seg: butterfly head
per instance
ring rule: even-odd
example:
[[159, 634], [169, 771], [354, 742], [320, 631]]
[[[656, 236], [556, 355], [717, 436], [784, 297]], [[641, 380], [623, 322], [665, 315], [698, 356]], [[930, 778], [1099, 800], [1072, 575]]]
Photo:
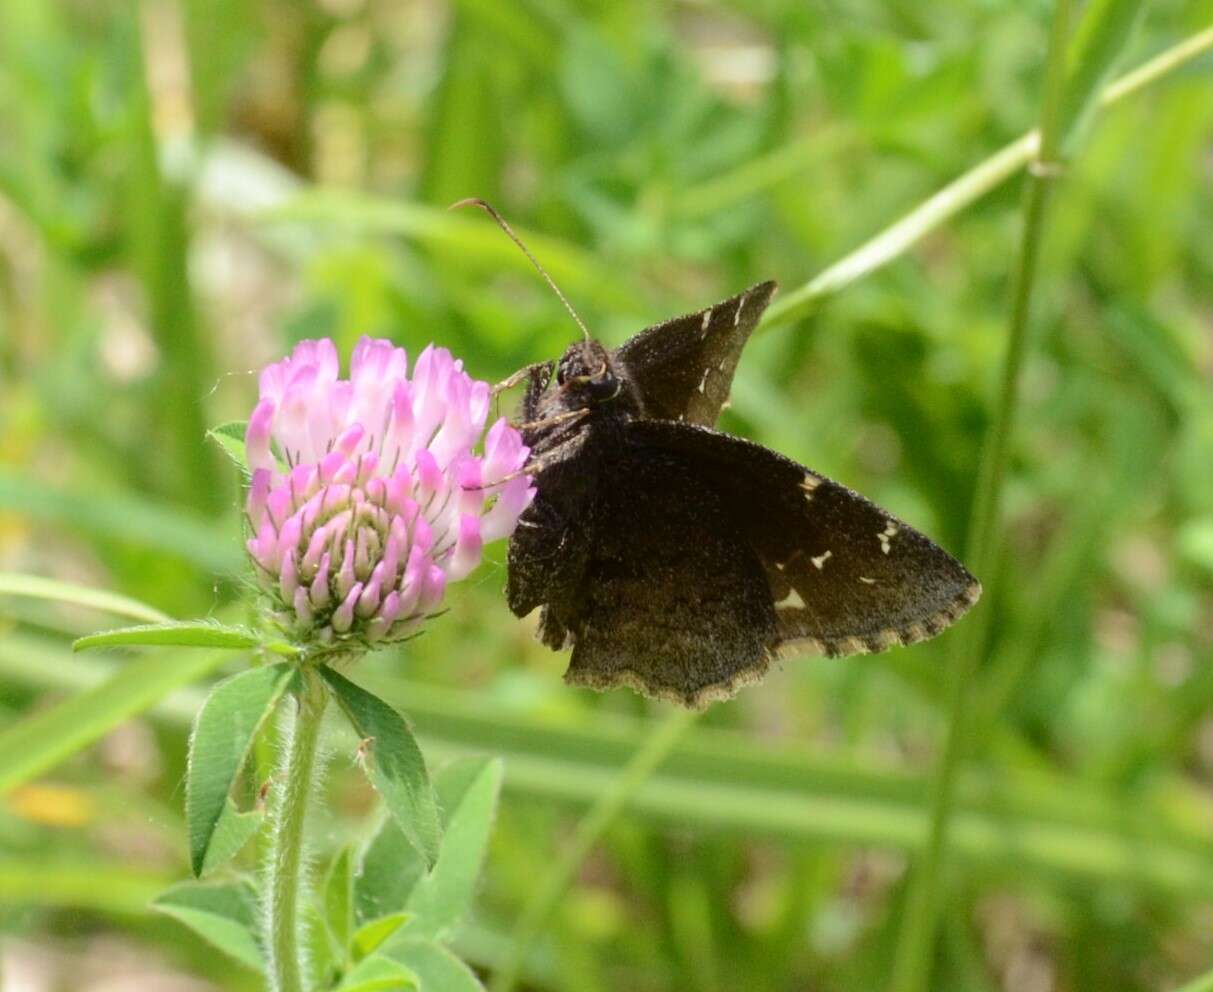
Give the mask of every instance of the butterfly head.
[[609, 401], [618, 396], [622, 387], [612, 368], [609, 356], [605, 348], [596, 341], [587, 340], [572, 344], [561, 358], [557, 368], [557, 382], [561, 391], [569, 395], [576, 406], [588, 406]]

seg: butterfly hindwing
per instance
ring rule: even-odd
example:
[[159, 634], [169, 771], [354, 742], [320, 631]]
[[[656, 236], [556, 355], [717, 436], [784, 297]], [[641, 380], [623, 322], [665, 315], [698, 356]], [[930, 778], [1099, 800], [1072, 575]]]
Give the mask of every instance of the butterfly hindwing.
[[728, 509], [730, 522], [762, 563], [777, 620], [776, 633], [767, 645], [774, 654], [821, 652], [831, 656], [864, 653], [916, 642], [937, 634], [964, 613], [980, 594], [980, 585], [957, 560], [920, 533], [853, 491], [755, 443], [702, 428], [654, 421], [635, 421], [628, 425], [628, 441], [645, 450], [659, 449], [679, 458]]
[[653, 448], [627, 446], [612, 456], [592, 509], [592, 536], [581, 580], [566, 594], [550, 600], [540, 621], [544, 637], [552, 630], [569, 631], [573, 652], [566, 678], [570, 683], [601, 689], [626, 685], [648, 695], [695, 707], [733, 695], [739, 688], [760, 678], [768, 666], [767, 643], [776, 636], [776, 617], [762, 564], [731, 524], [729, 506], [702, 485], [702, 478], [682, 455]]
[[[536, 476], [536, 496], [521, 517], [509, 544], [508, 557], [507, 602], [515, 615], [524, 616], [539, 606], [560, 601], [578, 588], [593, 539], [593, 509], [599, 484], [600, 455], [602, 446], [593, 427], [573, 435], [560, 446], [561, 457], [549, 462]], [[549, 624], [541, 633], [541, 640], [558, 650], [566, 639], [564, 630]]]
[[621, 364], [629, 381], [641, 401], [645, 418], [685, 422], [710, 426], [714, 425], [728, 396], [741, 352], [776, 290], [776, 283], [768, 281], [704, 310], [669, 320], [645, 329], [618, 348], [612, 359]]

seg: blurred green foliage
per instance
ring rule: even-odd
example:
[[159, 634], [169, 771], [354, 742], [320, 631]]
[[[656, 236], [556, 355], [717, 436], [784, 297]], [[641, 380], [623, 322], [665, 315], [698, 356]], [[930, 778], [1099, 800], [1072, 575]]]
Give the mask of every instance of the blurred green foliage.
[[[576, 329], [511, 245], [478, 216], [445, 213], [451, 200], [483, 195], [515, 223], [598, 335], [609, 342], [773, 276], [791, 290], [1036, 122], [1049, 3], [877, 0], [647, 3], [640, 0], [323, 0], [146, 0], [142, 3], [6, 1], [0, 55], [0, 567], [114, 589], [174, 615], [242, 620], [237, 477], [204, 430], [248, 414], [257, 367], [303, 336], [389, 335], [415, 353], [437, 339], [490, 380], [560, 351]], [[1008, 521], [990, 657], [974, 688], [979, 744], [963, 778], [934, 990], [1164, 990], [1213, 966], [1213, 255], [1210, 179], [1213, 63], [1206, 56], [1087, 123], [1050, 217], [1005, 503]], [[925, 783], [941, 732], [942, 649], [935, 642], [869, 659], [794, 662], [702, 720], [607, 833], [524, 966], [529, 987], [547, 990], [872, 990], [888, 981], [909, 852], [924, 832]], [[859, 489], [959, 552], [1007, 321], [1007, 287], [1019, 224], [1017, 179], [807, 317], [760, 334], [746, 350], [726, 424]], [[431, 753], [505, 755], [505, 798], [476, 915], [454, 945], [487, 973], [578, 810], [602, 791], [660, 711], [623, 692], [601, 698], [560, 684], [563, 659], [540, 648], [505, 609], [500, 545], [422, 639], [366, 663], [366, 678], [415, 719]], [[187, 722], [199, 698], [175, 695], [0, 804], [0, 932], [20, 938], [0, 954], [73, 953], [60, 988], [86, 988], [90, 954], [118, 937], [151, 962], [204, 975], [220, 988], [256, 987], [148, 904], [185, 867], [180, 788]], [[30, 599], [3, 599], [0, 633], [0, 726], [111, 674], [114, 660], [72, 658], [66, 644], [104, 618]], [[1213, 23], [1210, 0], [1148, 4], [1121, 69]], [[333, 737], [333, 850], [365, 819], [372, 800], [350, 772], [354, 740]]]

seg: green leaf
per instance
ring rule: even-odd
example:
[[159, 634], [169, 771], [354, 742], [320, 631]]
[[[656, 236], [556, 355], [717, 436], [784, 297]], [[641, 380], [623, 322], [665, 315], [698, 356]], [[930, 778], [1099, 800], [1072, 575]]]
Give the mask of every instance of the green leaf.
[[432, 941], [410, 940], [395, 943], [390, 952], [393, 959], [403, 964], [415, 974], [423, 992], [483, 992], [483, 986], [473, 972], [460, 960], [444, 947]]
[[314, 902], [308, 901], [301, 908], [304, 922], [303, 931], [304, 952], [315, 980], [315, 988], [327, 989], [334, 985], [343, 973], [347, 964], [344, 947], [339, 949], [335, 947], [325, 919], [320, 908]]
[[73, 650], [77, 651], [100, 647], [127, 646], [135, 645], [144, 646], [208, 647], [230, 649], [246, 649], [258, 647], [262, 641], [248, 629], [223, 625], [210, 621], [175, 621], [167, 623], [147, 624], [104, 631], [80, 638], [73, 642]]
[[151, 623], [165, 622], [169, 617], [152, 607], [129, 597], [107, 591], [37, 576], [14, 573], [0, 573], [0, 594], [26, 596], [93, 608]]
[[338, 992], [383, 992], [423, 988], [417, 977], [405, 964], [381, 955], [374, 955], [363, 960], [350, 971], [338, 987]]
[[344, 957], [351, 943], [354, 927], [354, 855], [352, 847], [347, 845], [338, 852], [330, 865], [324, 889], [325, 920], [335, 945]]
[[198, 713], [190, 739], [185, 806], [191, 866], [196, 876], [201, 874], [212, 838], [235, 778], [245, 761], [254, 737], [276, 705], [294, 671], [290, 664], [284, 662], [270, 666], [254, 668], [233, 676], [216, 685]]
[[229, 797], [225, 803], [207, 849], [200, 876], [205, 877], [224, 865], [238, 854], [259, 829], [264, 819], [264, 813], [260, 809], [241, 812]]
[[421, 752], [404, 718], [387, 703], [348, 680], [329, 667], [321, 666], [320, 672], [333, 690], [339, 703], [365, 744], [360, 749], [365, 770], [376, 789], [383, 797], [390, 813], [406, 836], [432, 867], [438, 856], [441, 829], [437, 807]]
[[104, 681], [56, 705], [36, 711], [0, 731], [0, 794], [38, 775], [91, 744], [123, 721], [150, 708], [175, 690], [212, 672], [228, 661], [227, 653], [191, 654], [166, 658], [162, 655], [138, 659], [123, 666]]
[[497, 758], [466, 758], [449, 764], [436, 779], [445, 821], [443, 839], [437, 862], [430, 873], [419, 881], [406, 906], [417, 916], [417, 922], [410, 931], [416, 930], [418, 936], [433, 937], [443, 936], [462, 919], [470, 906], [490, 835], [503, 775], [503, 762]]
[[355, 898], [358, 921], [367, 922], [390, 915], [403, 909], [417, 883], [426, 873], [426, 866], [423, 858], [405, 836], [393, 818], [386, 815], [363, 855], [361, 868], [355, 882]]
[[218, 426], [209, 430], [207, 436], [214, 440], [228, 457], [241, 469], [246, 477], [250, 474], [247, 458], [245, 439], [248, 425], [246, 421], [233, 421]]
[[263, 957], [256, 938], [257, 905], [255, 893], [248, 884], [209, 885], [185, 883], [170, 889], [153, 902], [154, 908], [177, 919], [211, 944], [240, 962], [258, 971], [264, 971]]
[[406, 912], [399, 912], [369, 921], [360, 927], [353, 935], [351, 945], [355, 959], [362, 959], [376, 950], [405, 924], [413, 918], [413, 914]]

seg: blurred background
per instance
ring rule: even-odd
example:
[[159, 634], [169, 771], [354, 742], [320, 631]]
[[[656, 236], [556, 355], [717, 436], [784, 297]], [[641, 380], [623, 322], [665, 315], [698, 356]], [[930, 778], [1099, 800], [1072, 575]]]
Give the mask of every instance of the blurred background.
[[[485, 380], [559, 353], [577, 330], [510, 243], [477, 212], [446, 213], [452, 200], [481, 195], [511, 219], [596, 333], [608, 343], [772, 277], [789, 292], [1035, 123], [1050, 6], [1048, 2], [496, 0], [4, 0], [0, 61], [0, 568], [114, 589], [176, 615], [243, 619], [238, 479], [205, 430], [249, 413], [257, 368], [303, 337], [332, 336], [346, 355], [360, 334], [389, 336], [415, 354], [431, 339], [447, 345]], [[961, 782], [933, 989], [972, 992], [1129, 992], [1170, 989], [1213, 965], [1213, 62], [1206, 56], [1098, 117], [1055, 197], [1005, 497], [1007, 548], [993, 601], [995, 642], [973, 688], [976, 746]], [[793, 661], [700, 720], [597, 846], [522, 969], [529, 990], [873, 990], [888, 981], [911, 849], [923, 837], [928, 779], [941, 740], [944, 679], [939, 641], [866, 659]], [[973, 479], [1005, 339], [1022, 180], [1016, 176], [895, 261], [801, 318], [755, 335], [741, 364], [726, 426], [859, 489], [961, 554]], [[155, 700], [0, 801], [0, 989], [256, 989], [258, 980], [147, 903], [187, 869], [180, 807], [185, 738], [201, 686]], [[521, 907], [581, 813], [668, 711], [624, 691], [604, 696], [563, 686], [564, 657], [543, 650], [503, 603], [505, 545], [495, 546], [422, 639], [367, 661], [358, 675], [412, 715], [432, 760], [467, 751], [504, 755], [507, 787], [476, 912], [454, 944], [485, 975], [499, 961]], [[112, 622], [105, 614], [10, 597], [0, 601], [0, 727], [96, 683], [129, 659], [70, 654], [70, 638]], [[1213, 2], [1152, 2], [1123, 62], [1129, 67], [1213, 22]], [[366, 827], [372, 806], [343, 743], [334, 746], [328, 844]]]

